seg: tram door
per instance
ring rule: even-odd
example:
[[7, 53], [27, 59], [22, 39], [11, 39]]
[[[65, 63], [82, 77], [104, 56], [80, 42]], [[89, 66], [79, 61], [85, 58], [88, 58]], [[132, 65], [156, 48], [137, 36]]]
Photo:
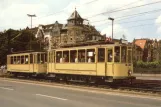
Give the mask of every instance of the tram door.
[[133, 69], [132, 60], [132, 48], [130, 47], [128, 47], [127, 52], [127, 57], [128, 69], [132, 69], [132, 71], [133, 71], [132, 67]]
[[114, 74], [114, 67], [113, 69], [114, 65], [114, 62], [113, 64], [114, 60], [114, 51], [113, 47], [109, 48], [106, 48], [106, 71], [105, 75], [108, 76], [113, 76]]
[[100, 76], [105, 76], [106, 71], [106, 67], [105, 56], [106, 53], [105, 48], [98, 48], [97, 53], [98, 51], [97, 58], [97, 75]]
[[52, 58], [53, 54], [52, 56], [52, 51], [51, 51], [49, 52], [48, 53], [48, 61], [47, 68], [47, 72], [51, 72], [52, 70], [52, 61], [53, 59]]
[[34, 72], [33, 65], [33, 60], [34, 62], [33, 55], [34, 54], [30, 54], [29, 56], [30, 58], [29, 62], [30, 60], [30, 65], [29, 63], [30, 67], [30, 72]]
[[33, 58], [34, 62], [33, 60], [33, 72], [37, 72], [37, 54], [33, 54], [34, 57]]

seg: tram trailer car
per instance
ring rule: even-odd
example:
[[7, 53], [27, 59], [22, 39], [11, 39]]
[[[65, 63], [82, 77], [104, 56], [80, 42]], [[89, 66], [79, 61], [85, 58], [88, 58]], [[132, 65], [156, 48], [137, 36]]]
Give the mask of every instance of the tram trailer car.
[[45, 52], [31, 52], [27, 53], [18, 53], [7, 55], [7, 70], [10, 74], [14, 74], [15, 76], [20, 75], [30, 76], [33, 75], [43, 75], [45, 74], [46, 76], [47, 68], [47, 53]]
[[55, 76], [55, 77], [62, 78], [66, 80], [74, 80], [93, 81], [97, 81], [102, 80], [106, 82], [112, 82], [115, 80], [131, 80], [136, 78], [132, 76], [133, 71], [132, 54], [132, 47], [128, 45], [118, 44], [119, 45], [113, 44], [105, 44], [107, 45], [103, 45], [83, 46], [79, 47], [63, 48], [55, 49], [51, 51], [48, 52], [48, 54], [47, 73], [50, 75], [51, 74]]

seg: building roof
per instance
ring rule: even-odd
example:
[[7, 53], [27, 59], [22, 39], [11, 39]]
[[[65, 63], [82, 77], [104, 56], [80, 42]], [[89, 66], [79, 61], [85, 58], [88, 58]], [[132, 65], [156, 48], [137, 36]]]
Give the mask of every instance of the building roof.
[[75, 10], [68, 19], [68, 20], [75, 19], [79, 19], [83, 20], [83, 19], [76, 10], [75, 8]]
[[138, 39], [140, 40], [135, 40], [135, 43], [134, 44], [142, 48], [143, 50], [145, 47], [145, 45], [147, 41], [146, 39]]

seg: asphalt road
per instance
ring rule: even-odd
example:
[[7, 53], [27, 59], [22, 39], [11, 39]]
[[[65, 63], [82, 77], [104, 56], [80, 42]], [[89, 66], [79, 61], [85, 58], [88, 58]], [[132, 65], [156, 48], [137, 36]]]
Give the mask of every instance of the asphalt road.
[[41, 85], [33, 83], [26, 83], [15, 81], [8, 80], [0, 79], [0, 107], [161, 107], [161, 98], [146, 96], [136, 95], [132, 95], [117, 93], [108, 92], [100, 93], [96, 91], [91, 90], [87, 90], [72, 88], [73, 87], [66, 88], [68, 87], [59, 86]]

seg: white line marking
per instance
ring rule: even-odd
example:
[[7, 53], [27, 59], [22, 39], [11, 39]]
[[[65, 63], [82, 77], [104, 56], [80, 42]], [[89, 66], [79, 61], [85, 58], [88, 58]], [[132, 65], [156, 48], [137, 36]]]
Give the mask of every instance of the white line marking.
[[13, 89], [4, 87], [0, 87], [0, 89], [11, 90], [15, 90]]
[[148, 99], [157, 100], [161, 100], [161, 98], [159, 97], [155, 97], [149, 96], [148, 98], [148, 96], [134, 95], [130, 95], [126, 94], [128, 95], [124, 94], [120, 94], [114, 93], [108, 92], [110, 93], [104, 93], [107, 95], [119, 96], [122, 97], [120, 96], [126, 97], [137, 98], [144, 99]]
[[[113, 91], [111, 92], [104, 92], [108, 90], [105, 89], [104, 91], [104, 89], [100, 90], [90, 90], [90, 91], [86, 88], [81, 87], [77, 87], [73, 86], [74, 87], [69, 87], [61, 85], [57, 85], [56, 87], [56, 85], [54, 86], [50, 84], [45, 84], [40, 82], [36, 83], [30, 82], [30, 80], [27, 84], [25, 81], [22, 81], [18, 80], [20, 81], [12, 80], [11, 82], [11, 79], [1, 79], [4, 81], [17, 83], [26, 84], [33, 85], [42, 86], [49, 87], [58, 88], [72, 90], [76, 91], [87, 92], [101, 94], [111, 95], [116, 96], [120, 96], [121, 98], [121, 96], [134, 98], [147, 99], [157, 100], [161, 100], [161, 97], [154, 96], [142, 95], [137, 95], [125, 93], [121, 93]], [[93, 87], [92, 89], [94, 89]]]
[[69, 99], [59, 98], [61, 97], [56, 97], [45, 95], [41, 94], [37, 94], [35, 95], [40, 96], [50, 98], [55, 99], [64, 100], [64, 101]]

